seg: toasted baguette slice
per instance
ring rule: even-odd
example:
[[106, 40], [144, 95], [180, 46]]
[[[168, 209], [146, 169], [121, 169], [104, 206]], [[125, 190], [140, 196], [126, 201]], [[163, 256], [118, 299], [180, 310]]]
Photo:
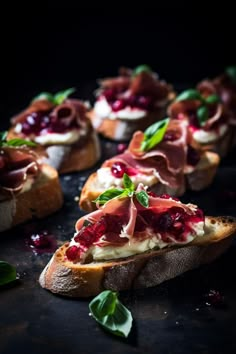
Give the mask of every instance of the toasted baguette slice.
[[143, 288], [155, 286], [165, 281], [175, 277], [189, 270], [197, 267], [203, 264], [211, 262], [225, 252], [232, 242], [233, 235], [236, 231], [236, 219], [229, 217], [212, 217], [206, 216], [205, 235], [195, 239], [190, 243], [180, 247], [174, 246], [160, 250], [154, 250], [126, 258], [86, 264], [75, 263], [65, 260], [65, 252], [69, 244], [67, 243], [59, 248], [41, 274], [39, 279], [40, 285], [54, 293], [66, 296], [75, 297], [86, 297], [93, 296], [106, 289], [117, 291], [133, 288]]
[[14, 226], [34, 218], [42, 218], [58, 210], [63, 205], [63, 196], [57, 171], [47, 164], [43, 164], [40, 175], [37, 178], [30, 189], [24, 192], [17, 194], [10, 199], [0, 199], [0, 232], [11, 228]]
[[[87, 169], [93, 166], [99, 160], [101, 156], [101, 152], [100, 143], [96, 132], [91, 129], [89, 137], [85, 141], [80, 143], [79, 145], [75, 144], [67, 145], [58, 144], [52, 145], [41, 145], [41, 150], [44, 150], [46, 157], [44, 156], [42, 160], [44, 163], [48, 164], [56, 169], [60, 174], [65, 173], [80, 171]], [[8, 139], [20, 137], [15, 133], [13, 128], [11, 128], [8, 133]]]
[[115, 118], [117, 119], [102, 118], [97, 115], [93, 109], [88, 114], [88, 115], [94, 128], [97, 132], [110, 139], [116, 141], [127, 141], [131, 139], [134, 132], [138, 130], [145, 130], [149, 126], [155, 122], [159, 120], [163, 119], [166, 113], [166, 107], [160, 107], [153, 112], [147, 113], [144, 117], [136, 119], [128, 119], [130, 118], [125, 119]]
[[[203, 189], [209, 186], [212, 182], [216, 173], [220, 160], [219, 155], [213, 152], [206, 151], [197, 165], [194, 171], [189, 173], [185, 173], [186, 186], [181, 186], [176, 190], [168, 188], [164, 185], [159, 182], [150, 187], [151, 190], [159, 194], [167, 193], [173, 196], [180, 196], [184, 193], [186, 188], [191, 190], [198, 191]], [[80, 196], [79, 205], [82, 210], [90, 212], [96, 209], [96, 205], [93, 201], [105, 190], [99, 183], [96, 171], [89, 176], [89, 177], [83, 187]]]

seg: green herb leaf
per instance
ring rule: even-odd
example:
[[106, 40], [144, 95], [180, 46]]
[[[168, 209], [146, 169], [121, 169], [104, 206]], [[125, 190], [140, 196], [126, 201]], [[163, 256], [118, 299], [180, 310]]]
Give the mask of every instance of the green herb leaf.
[[48, 92], [43, 92], [33, 98], [32, 102], [39, 100], [46, 100], [53, 103], [54, 105], [54, 95]]
[[8, 263], [3, 261], [0, 261], [0, 285], [4, 285], [13, 281], [16, 280], [16, 271], [15, 267], [14, 267]]
[[136, 76], [143, 72], [152, 72], [152, 71], [151, 67], [145, 64], [137, 66], [134, 70], [133, 68], [133, 72], [132, 75], [135, 76]]
[[92, 300], [89, 304], [89, 308], [91, 313], [93, 317], [102, 327], [110, 332], [115, 335], [123, 337], [128, 337], [131, 329], [133, 320], [131, 312], [118, 300], [117, 293], [107, 290], [101, 293]]
[[207, 106], [203, 106], [205, 105], [201, 106], [200, 106], [197, 111], [197, 117], [199, 122], [201, 126], [204, 126], [205, 123], [208, 119], [208, 110]]
[[205, 99], [206, 104], [207, 103], [210, 104], [219, 103], [220, 101], [220, 97], [218, 95], [214, 94], [213, 94], [209, 96]]
[[108, 201], [116, 197], [121, 196], [121, 193], [122, 195], [124, 191], [125, 190], [121, 189], [112, 188], [107, 190], [98, 196], [94, 202], [97, 203], [97, 202], [101, 205], [105, 204]]
[[225, 71], [228, 76], [229, 76], [233, 83], [234, 82], [236, 85], [236, 66], [230, 66], [228, 67], [227, 67]]
[[137, 199], [140, 204], [146, 208], [148, 208], [149, 204], [149, 197], [147, 193], [145, 192], [147, 191], [142, 190], [144, 191], [142, 191], [135, 193]]
[[12, 146], [14, 147], [26, 145], [27, 146], [33, 147], [37, 146], [37, 144], [31, 141], [18, 138], [13, 139], [9, 140], [2, 145], [7, 146]]
[[152, 125], [145, 130], [144, 135], [145, 137], [141, 145], [141, 149], [142, 151], [146, 151], [151, 149], [156, 145], [161, 142], [164, 136], [168, 125], [170, 120], [171, 119], [167, 118], [165, 119], [157, 122]]
[[64, 100], [68, 98], [68, 96], [72, 94], [77, 89], [73, 88], [69, 88], [69, 89], [62, 91], [59, 92], [54, 95], [54, 103], [57, 105], [59, 105], [64, 102]]
[[2, 131], [4, 132], [0, 132], [0, 145], [5, 142], [6, 142], [7, 136], [7, 131]]
[[184, 91], [179, 95], [177, 96], [176, 101], [177, 102], [187, 100], [198, 100], [203, 101], [203, 99], [200, 93], [200, 92], [195, 89], [190, 89], [185, 91]]
[[134, 184], [130, 178], [126, 173], [124, 173], [123, 178], [123, 184], [126, 190], [127, 188], [128, 192], [133, 192], [135, 187]]

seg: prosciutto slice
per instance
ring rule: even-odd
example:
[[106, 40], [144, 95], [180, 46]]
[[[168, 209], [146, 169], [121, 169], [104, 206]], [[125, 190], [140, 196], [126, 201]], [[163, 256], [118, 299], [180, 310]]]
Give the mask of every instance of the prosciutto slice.
[[140, 131], [135, 133], [128, 147], [127, 151], [108, 160], [103, 163], [102, 167], [111, 167], [116, 162], [122, 162], [128, 167], [136, 169], [141, 173], [149, 175], [153, 173], [161, 183], [173, 188], [176, 188], [184, 184], [184, 169], [186, 162], [188, 135], [187, 125], [186, 122], [177, 120], [171, 120], [168, 126], [166, 134], [172, 134], [175, 138], [173, 141], [165, 139], [149, 151], [141, 151], [141, 145], [144, 138], [144, 133]]
[[102, 94], [104, 90], [111, 89], [117, 91], [117, 98], [118, 98], [142, 95], [150, 97], [157, 101], [162, 101], [167, 99], [169, 95], [173, 90], [172, 86], [168, 84], [164, 81], [159, 80], [157, 75], [152, 72], [143, 72], [133, 77], [133, 71], [127, 68], [122, 67], [119, 71], [119, 76], [100, 80], [99, 83], [101, 88], [98, 91], [98, 95]]
[[[215, 125], [223, 121], [228, 121], [228, 115], [226, 111], [221, 103], [214, 104], [209, 107], [210, 116], [203, 126], [200, 126], [197, 117], [197, 109], [201, 106], [201, 102], [197, 100], [185, 100], [183, 101], [175, 102], [170, 105], [168, 111], [169, 116], [174, 119], [178, 119], [187, 121], [190, 125], [194, 125], [196, 128], [201, 129], [208, 131], [209, 130], [214, 129]], [[216, 91], [212, 85], [212, 84], [206, 82], [200, 87], [199, 85], [199, 90], [202, 94], [202, 95], [206, 97], [212, 94], [216, 94]]]
[[40, 112], [40, 120], [47, 116], [48, 117], [46, 125], [41, 129], [50, 129], [58, 123], [64, 127], [64, 130], [76, 127], [78, 128], [85, 125], [87, 120], [86, 116], [87, 108], [82, 101], [75, 99], [66, 99], [64, 102], [58, 105], [55, 105], [49, 101], [45, 100], [38, 100], [31, 102], [30, 106], [23, 111], [19, 114], [11, 119], [11, 124], [15, 125], [19, 123], [22, 124], [27, 121], [27, 118], [33, 113]]
[[[139, 211], [142, 210], [149, 211], [147, 210], [155, 211], [155, 213], [162, 213], [173, 207], [181, 208], [189, 215], [194, 214], [197, 209], [197, 206], [190, 204], [184, 204], [171, 198], [167, 199], [156, 197], [149, 196], [149, 207], [147, 208], [143, 207], [137, 200], [134, 195], [131, 197], [115, 198], [110, 200], [106, 204], [102, 206], [97, 210], [89, 214], [84, 216], [78, 220], [75, 227], [77, 233], [81, 230], [83, 226], [85, 221], [89, 221], [93, 224], [97, 222], [104, 216], [110, 214], [116, 216], [117, 220], [125, 216], [127, 220], [126, 224], [123, 225], [123, 229], [121, 232], [120, 237], [123, 237], [131, 239], [134, 235], [137, 216]], [[136, 190], [138, 192], [146, 188], [140, 183]]]
[[40, 172], [40, 168], [37, 159], [36, 155], [31, 151], [25, 148], [2, 147], [0, 157], [0, 191], [4, 193], [5, 192], [16, 193], [20, 192], [29, 176], [35, 178]]

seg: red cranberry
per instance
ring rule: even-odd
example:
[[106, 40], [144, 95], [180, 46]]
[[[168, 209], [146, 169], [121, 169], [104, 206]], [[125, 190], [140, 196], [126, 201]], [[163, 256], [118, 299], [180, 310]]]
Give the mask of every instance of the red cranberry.
[[172, 197], [168, 194], [161, 194], [159, 197], [163, 199], [172, 199], [176, 201], [179, 201], [179, 199], [175, 197]]
[[197, 164], [200, 160], [200, 156], [199, 152], [190, 145], [188, 145], [187, 156], [187, 163], [192, 166], [196, 166]]
[[74, 261], [79, 258], [79, 249], [78, 247], [74, 245], [74, 246], [69, 247], [66, 251], [66, 257], [67, 257], [69, 261]]
[[180, 207], [172, 207], [169, 211], [174, 221], [182, 221], [184, 220], [185, 210]]
[[44, 234], [33, 234], [32, 236], [31, 234], [30, 240], [31, 238], [31, 243], [34, 247], [39, 248], [43, 248], [48, 247], [50, 243], [48, 239], [46, 238]]
[[66, 130], [66, 126], [60, 121], [57, 121], [50, 124], [50, 130], [53, 132], [57, 133], [61, 133], [65, 131]]
[[150, 196], [156, 198], [154, 197], [158, 197], [159, 196], [155, 193], [151, 191], [149, 191], [146, 193]]
[[209, 307], [209, 305], [218, 306], [222, 306], [224, 303], [224, 296], [218, 291], [213, 289], [209, 291], [209, 293], [205, 295], [206, 303]]
[[133, 176], [137, 175], [138, 171], [136, 169], [132, 168], [126, 168], [126, 171], [125, 171], [129, 176]]
[[126, 168], [125, 164], [120, 162], [117, 162], [113, 164], [111, 168], [111, 172], [114, 177], [118, 178], [122, 178], [125, 172], [126, 172]]
[[89, 226], [82, 228], [79, 232], [75, 237], [75, 241], [80, 243], [82, 245], [86, 247], [88, 247], [93, 243], [96, 236], [93, 229], [93, 225], [89, 225]]
[[150, 106], [151, 101], [149, 97], [141, 96], [139, 98], [138, 96], [137, 105], [138, 107], [142, 109], [147, 110], [151, 107]]
[[196, 128], [200, 128], [199, 120], [198, 119], [196, 115], [196, 112], [195, 111], [192, 111], [188, 112], [189, 121], [190, 125], [191, 125]]
[[147, 226], [148, 225], [144, 222], [143, 218], [141, 218], [138, 214], [137, 216], [135, 226], [135, 231], [140, 232], [145, 231], [145, 230]]
[[127, 149], [127, 144], [121, 143], [117, 145], [117, 153], [121, 154], [122, 153]]
[[107, 225], [106, 226], [106, 221], [104, 217], [102, 217], [99, 222], [98, 221], [95, 225], [94, 223], [94, 233], [95, 233], [97, 237], [95, 238], [99, 238], [101, 237], [105, 234]]
[[106, 232], [106, 233], [110, 232], [114, 232], [115, 230], [119, 235], [123, 227], [127, 222], [127, 220], [126, 216], [119, 216], [121, 217], [110, 215], [112, 214], [107, 214], [105, 215], [106, 223], [106, 227], [107, 225]]
[[103, 96], [105, 97], [108, 102], [114, 102], [116, 98], [116, 91], [113, 89], [108, 89], [103, 92]]
[[112, 110], [115, 112], [117, 112], [125, 108], [126, 104], [125, 100], [119, 99], [120, 100], [116, 100], [112, 105]]
[[138, 100], [137, 96], [133, 95], [132, 95], [128, 98], [127, 103], [131, 108], [137, 107], [138, 105], [137, 100], [138, 102]]
[[174, 141], [180, 138], [180, 134], [176, 132], [172, 131], [167, 131], [164, 136], [163, 140], [166, 141]]

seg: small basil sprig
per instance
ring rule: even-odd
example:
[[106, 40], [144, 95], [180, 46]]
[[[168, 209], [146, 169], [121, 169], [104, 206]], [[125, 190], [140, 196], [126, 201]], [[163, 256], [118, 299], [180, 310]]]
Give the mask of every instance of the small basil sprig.
[[37, 144], [31, 141], [18, 138], [14, 138], [14, 139], [7, 140], [7, 131], [3, 131], [5, 132], [0, 132], [0, 147], [20, 147], [26, 145], [26, 146], [35, 147]]
[[143, 151], [147, 151], [151, 149], [155, 146], [161, 142], [164, 136], [168, 125], [170, 120], [171, 119], [167, 118], [166, 119], [159, 121], [148, 127], [144, 132], [144, 139], [141, 145], [141, 150]]
[[117, 336], [128, 337], [129, 334], [132, 327], [132, 323], [133, 319], [131, 313], [119, 300], [116, 292], [113, 292], [109, 290], [105, 290], [93, 299], [89, 304], [90, 313], [97, 322], [105, 329]]
[[123, 181], [124, 189], [120, 188], [119, 189], [113, 188], [107, 190], [98, 196], [94, 202], [100, 204], [98, 205], [103, 205], [108, 201], [114, 198], [131, 197], [135, 194], [136, 198], [141, 205], [147, 208], [149, 205], [149, 198], [147, 193], [143, 190], [139, 192], [135, 192], [135, 186], [131, 179], [130, 178], [125, 172], [123, 176]]
[[4, 285], [14, 281], [15, 279], [16, 281], [16, 271], [15, 267], [14, 267], [10, 264], [4, 261], [0, 261], [0, 285]]
[[236, 66], [231, 66], [227, 67], [225, 71], [227, 75], [232, 81], [235, 85], [236, 83]]
[[145, 64], [141, 65], [140, 65], [133, 69], [132, 76], [136, 76], [143, 72], [150, 72], [148, 73], [152, 72], [152, 71], [151, 67]]
[[209, 119], [209, 112], [208, 105], [211, 104], [219, 103], [220, 102], [220, 98], [218, 95], [214, 94], [210, 95], [206, 98], [202, 96], [198, 90], [192, 89], [190, 89], [183, 92], [179, 95], [177, 96], [176, 101], [177, 102], [188, 100], [197, 100], [201, 102], [201, 104], [199, 108], [198, 106], [197, 112], [197, 116], [200, 126], [204, 126], [205, 122]]
[[70, 88], [63, 91], [57, 92], [57, 93], [53, 95], [52, 93], [47, 92], [43, 92], [38, 95], [35, 97], [34, 97], [32, 101], [41, 100], [46, 100], [54, 104], [55, 105], [59, 105], [65, 101], [68, 97], [70, 95], [74, 92], [75, 92], [75, 88]]

